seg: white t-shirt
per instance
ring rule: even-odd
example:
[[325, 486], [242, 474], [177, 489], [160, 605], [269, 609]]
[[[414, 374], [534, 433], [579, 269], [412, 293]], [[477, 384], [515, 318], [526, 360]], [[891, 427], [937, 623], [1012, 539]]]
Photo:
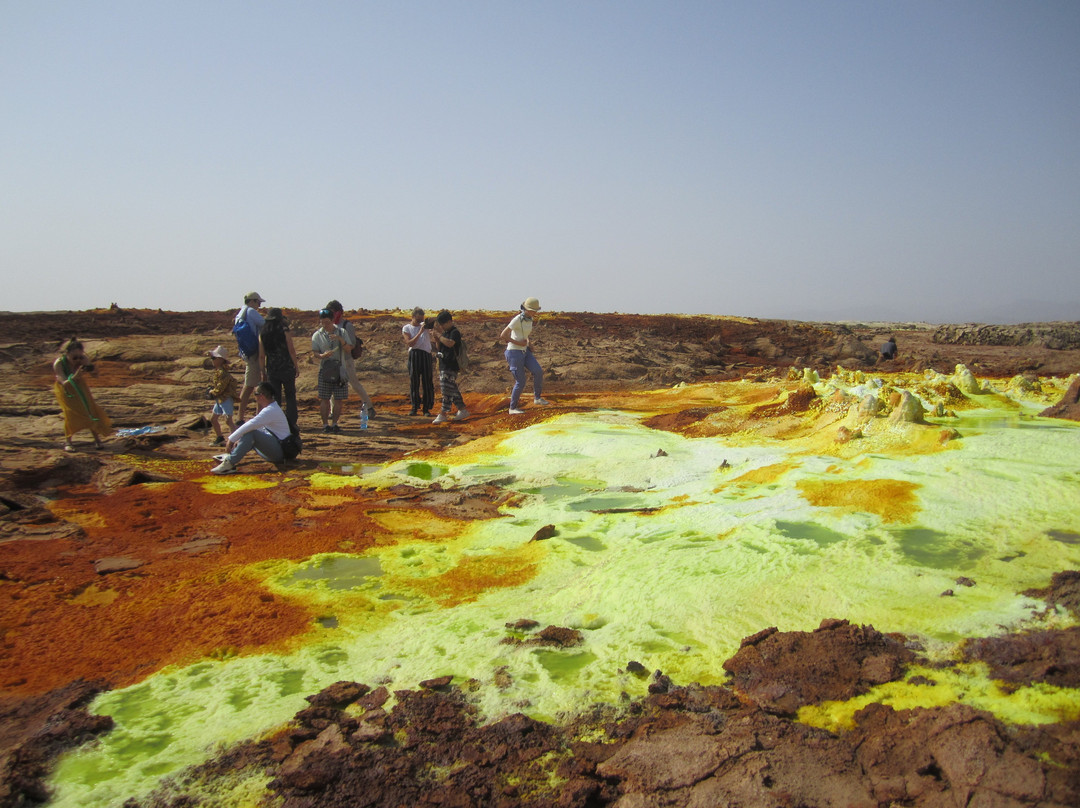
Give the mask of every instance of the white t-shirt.
[[[521, 343], [525, 342], [533, 329], [534, 321], [530, 318], [525, 317], [523, 312], [515, 316], [510, 322], [509, 326], [511, 331], [510, 335], [511, 339]], [[516, 350], [525, 351], [528, 347], [523, 344], [515, 344], [515, 342], [509, 342], [507, 346], [508, 350]]]
[[414, 326], [411, 322], [406, 324], [402, 328], [402, 333], [410, 340], [414, 338], [418, 332], [422, 334], [418, 340], [410, 347], [412, 349], [430, 352], [432, 347], [431, 342], [431, 329], [424, 329], [424, 323]]
[[272, 401], [258, 412], [255, 416], [239, 426], [227, 439], [231, 442], [236, 443], [241, 436], [248, 432], [258, 429], [264, 429], [279, 439], [283, 439], [290, 434], [290, 429], [286, 415], [276, 401]]

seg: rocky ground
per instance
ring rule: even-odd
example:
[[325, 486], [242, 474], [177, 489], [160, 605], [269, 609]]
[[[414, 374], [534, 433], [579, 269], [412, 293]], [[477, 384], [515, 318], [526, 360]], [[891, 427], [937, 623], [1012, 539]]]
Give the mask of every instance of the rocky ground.
[[[163, 795], [146, 804], [210, 806], [214, 780], [251, 767], [270, 772], [282, 805], [539, 805], [640, 807], [678, 805], [1080, 805], [1080, 725], [1009, 728], [990, 715], [964, 707], [896, 712], [876, 705], [857, 714], [854, 727], [836, 735], [791, 721], [800, 706], [853, 695], [900, 677], [919, 652], [903, 639], [823, 617], [822, 627], [813, 633], [762, 631], [724, 665], [731, 677], [728, 687], [676, 686], [659, 671], [628, 669], [650, 678], [650, 698], [583, 717], [573, 726], [548, 726], [517, 715], [485, 727], [474, 718], [464, 689], [438, 679], [393, 695], [344, 682], [310, 698], [312, 705], [275, 739], [240, 747], [190, 775], [189, 796]], [[260, 556], [261, 536], [217, 533], [204, 503], [174, 503], [168, 516], [139, 509], [138, 483], [164, 478], [154, 459], [188, 460], [196, 474], [210, 467], [204, 389], [210, 374], [205, 352], [221, 343], [235, 353], [230, 313], [114, 310], [0, 315], [0, 681], [0, 805], [29, 805], [46, 798], [42, 780], [55, 753], [109, 728], [83, 708], [98, 689], [130, 684], [168, 661], [224, 646], [256, 647], [277, 637], [241, 633], [230, 603], [273, 614], [276, 632], [288, 634], [309, 619], [289, 605], [202, 586], [223, 554], [245, 563]], [[544, 315], [534, 341], [545, 372], [545, 393], [560, 413], [618, 401], [619, 392], [714, 380], [784, 378], [789, 368], [952, 371], [961, 362], [983, 378], [1068, 376], [1080, 370], [1080, 323], [1009, 326], [788, 322], [741, 318], [565, 313]], [[498, 335], [512, 313], [464, 312], [457, 315], [473, 364], [461, 383], [472, 418], [441, 427], [409, 414], [401, 313], [356, 311], [350, 315], [367, 347], [359, 375], [376, 402], [377, 418], [360, 431], [353, 397], [342, 435], [321, 435], [308, 337], [317, 324], [315, 313], [288, 311], [303, 365], [299, 393], [305, 450], [293, 468], [313, 470], [337, 463], [379, 463], [533, 423], [553, 410], [534, 409], [513, 418], [506, 413], [509, 385]], [[51, 362], [64, 338], [82, 337], [97, 367], [90, 381], [97, 398], [120, 428], [157, 427], [151, 434], [112, 439], [97, 453], [84, 437], [76, 454], [61, 452], [61, 423], [51, 389]], [[969, 656], [989, 663], [1004, 681], [1079, 686], [1080, 643], [1074, 630], [971, 645]], [[60, 517], [55, 501], [111, 497], [131, 515], [174, 520], [177, 546], [150, 546], [142, 528], [111, 537], [107, 546], [88, 548], [79, 539], [90, 526]], [[95, 603], [126, 586], [128, 595], [152, 586], [166, 600], [159, 614], [103, 627], [97, 638], [56, 604]], [[182, 584], [184, 602], [215, 602], [214, 619], [203, 624], [170, 623], [168, 592]], [[465, 515], [493, 508], [491, 490], [421, 503]], [[274, 552], [296, 558], [331, 549], [316, 532], [300, 530]], [[1062, 571], [1045, 597], [1076, 611], [1080, 574]], [[1052, 414], [1080, 420], [1077, 384]], [[890, 334], [899, 342], [899, 359], [880, 364], [875, 348]], [[555, 626], [537, 633], [538, 642], [573, 642]], [[108, 595], [97, 582], [138, 569]], [[366, 503], [358, 501], [350, 519], [363, 520]], [[280, 494], [256, 492], [268, 508]]]

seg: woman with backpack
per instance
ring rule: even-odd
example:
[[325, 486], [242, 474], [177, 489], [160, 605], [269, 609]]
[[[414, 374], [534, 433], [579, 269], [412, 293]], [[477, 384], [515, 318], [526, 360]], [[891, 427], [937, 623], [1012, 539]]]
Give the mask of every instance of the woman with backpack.
[[296, 380], [300, 373], [298, 361], [288, 322], [284, 317], [281, 308], [271, 308], [265, 318], [265, 323], [259, 337], [259, 363], [264, 377], [274, 389], [274, 398], [280, 406], [284, 395], [284, 409], [291, 428], [295, 431], [297, 425], [298, 413], [296, 394]]
[[354, 327], [344, 316], [344, 312], [341, 302], [332, 299], [325, 308], [334, 314], [334, 324], [344, 331], [350, 346], [345, 350], [343, 359], [342, 374], [346, 382], [360, 397], [368, 418], [375, 418], [375, 410], [370, 397], [358, 378], [355, 366], [356, 361], [362, 354], [364, 349], [362, 340], [356, 336]]
[[543, 371], [532, 350], [530, 336], [540, 312], [540, 304], [537, 298], [529, 297], [520, 305], [520, 311], [501, 332], [500, 339], [507, 342], [505, 357], [514, 380], [510, 401], [509, 413], [513, 415], [524, 413], [519, 407], [519, 398], [525, 387], [526, 371], [533, 376], [534, 405], [543, 406], [551, 403], [542, 397]]

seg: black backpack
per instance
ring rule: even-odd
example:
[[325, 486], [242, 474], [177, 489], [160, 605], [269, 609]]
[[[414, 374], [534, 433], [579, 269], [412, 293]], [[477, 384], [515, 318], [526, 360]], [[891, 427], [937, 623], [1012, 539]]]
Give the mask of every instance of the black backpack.
[[283, 454], [285, 460], [293, 460], [302, 452], [302, 442], [297, 431], [294, 430], [285, 438], [280, 441]]

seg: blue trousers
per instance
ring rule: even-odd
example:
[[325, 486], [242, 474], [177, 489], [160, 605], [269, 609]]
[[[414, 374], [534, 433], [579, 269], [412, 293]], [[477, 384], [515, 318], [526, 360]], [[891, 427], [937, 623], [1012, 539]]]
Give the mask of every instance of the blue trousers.
[[524, 351], [507, 349], [504, 354], [515, 382], [511, 394], [510, 409], [517, 409], [521, 393], [524, 389], [526, 381], [526, 370], [532, 375], [533, 383], [534, 398], [540, 398], [542, 393], [543, 375], [542, 369], [531, 348]]
[[280, 440], [268, 430], [256, 429], [243, 434], [230, 453], [230, 457], [234, 466], [238, 465], [241, 459], [254, 448], [257, 454], [267, 461], [274, 463], [281, 463], [284, 459]]

